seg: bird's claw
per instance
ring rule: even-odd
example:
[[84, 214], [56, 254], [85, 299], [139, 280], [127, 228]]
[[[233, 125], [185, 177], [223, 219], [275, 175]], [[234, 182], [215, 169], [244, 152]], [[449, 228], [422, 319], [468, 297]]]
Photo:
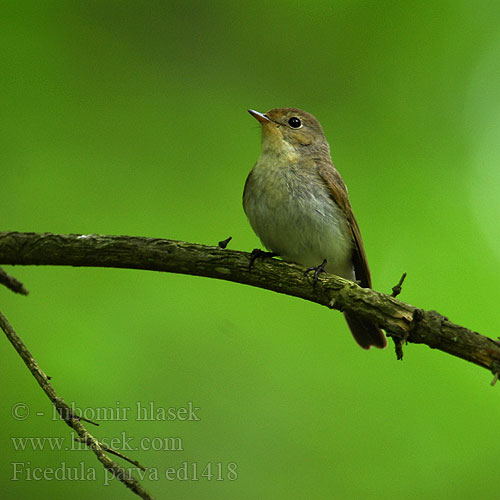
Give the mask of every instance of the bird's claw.
[[319, 274], [322, 273], [326, 273], [326, 267], [327, 261], [325, 258], [322, 263], [320, 265], [307, 268], [305, 272], [304, 271], [304, 275], [307, 275], [309, 272], [314, 271], [313, 286], [314, 287], [316, 286], [318, 279]]

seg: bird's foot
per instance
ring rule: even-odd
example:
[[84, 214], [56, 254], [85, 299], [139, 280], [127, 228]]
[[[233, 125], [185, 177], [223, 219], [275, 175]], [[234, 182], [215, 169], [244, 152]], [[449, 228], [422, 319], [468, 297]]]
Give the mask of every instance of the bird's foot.
[[273, 252], [267, 252], [260, 249], [253, 249], [250, 256], [249, 266], [249, 270], [250, 272], [252, 268], [256, 259], [259, 258], [263, 259], [277, 256], [279, 255]]
[[304, 271], [304, 275], [307, 275], [309, 272], [314, 271], [313, 286], [314, 287], [316, 286], [318, 279], [319, 274], [322, 273], [326, 273], [326, 267], [327, 261], [325, 258], [322, 263], [320, 265], [307, 268], [305, 272]]

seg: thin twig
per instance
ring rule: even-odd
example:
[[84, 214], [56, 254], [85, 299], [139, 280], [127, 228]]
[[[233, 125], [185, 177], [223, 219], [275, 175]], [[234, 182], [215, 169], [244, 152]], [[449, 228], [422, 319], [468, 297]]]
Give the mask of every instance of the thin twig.
[[[407, 343], [408, 334], [404, 334], [406, 336], [402, 337], [395, 335], [390, 335], [394, 343], [397, 360], [403, 360], [403, 344]], [[391, 296], [394, 298], [400, 294], [402, 290], [402, 285], [407, 275], [406, 271], [401, 277], [398, 283], [392, 288], [392, 292]]]
[[232, 237], [233, 236], [229, 236], [229, 237], [223, 240], [218, 242], [218, 246], [223, 249], [225, 249], [230, 241], [231, 241]]
[[[145, 471], [147, 469], [137, 461], [130, 458], [118, 451], [111, 448], [100, 442], [99, 444], [103, 450], [104, 450], [127, 461], [137, 467]], [[90, 446], [92, 444], [90, 440], [79, 437], [74, 439], [75, 441], [86, 444]]]
[[500, 375], [500, 362], [497, 362], [493, 364], [492, 371], [494, 373], [494, 377], [490, 384], [492, 386], [494, 386], [496, 383]]
[[0, 267], [0, 283], [8, 288], [12, 291], [24, 295], [28, 295], [29, 291], [25, 288], [23, 284], [15, 278], [7, 273]]
[[154, 500], [153, 498], [133, 476], [127, 470], [112, 460], [105, 454], [103, 446], [99, 443], [95, 437], [88, 432], [71, 408], [56, 392], [45, 373], [41, 369], [32, 355], [3, 314], [0, 311], [0, 327], [5, 333], [7, 337], [43, 390], [55, 406], [60, 416], [78, 435], [92, 450], [103, 465], [109, 471], [128, 488], [141, 498], [147, 500]]
[[392, 289], [392, 293], [391, 296], [395, 298], [396, 297], [401, 293], [402, 289], [402, 285], [408, 273], [404, 272], [399, 281]]

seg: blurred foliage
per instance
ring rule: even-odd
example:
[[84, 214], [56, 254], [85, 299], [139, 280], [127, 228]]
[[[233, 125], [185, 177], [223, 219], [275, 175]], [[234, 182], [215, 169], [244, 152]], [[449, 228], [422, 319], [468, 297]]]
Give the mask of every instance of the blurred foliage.
[[[334, 162], [344, 177], [362, 230], [376, 288], [388, 292], [405, 270], [408, 274], [401, 300], [448, 315], [451, 320], [494, 337], [498, 334], [498, 301], [500, 150], [500, 3], [491, 1], [317, 1], [235, 2], [101, 1], [3, 2], [0, 23], [1, 96], [0, 163], [2, 230], [124, 234], [171, 238], [210, 244], [232, 235], [231, 248], [250, 250], [259, 245], [242, 213], [241, 196], [245, 177], [260, 153], [259, 126], [245, 111], [295, 105], [318, 116], [330, 141]], [[490, 375], [482, 369], [421, 346], [407, 346], [403, 363], [396, 361], [393, 351], [363, 352], [355, 345], [340, 314], [295, 299], [247, 287], [194, 277], [124, 270], [20, 267], [6, 269], [24, 282], [31, 293], [26, 299], [1, 289], [1, 307], [64, 398], [82, 408], [131, 408], [125, 421], [105, 421], [93, 431], [100, 438], [132, 436], [139, 451], [124, 451], [160, 474], [144, 483], [157, 498], [280, 499], [497, 498], [496, 467], [500, 442], [494, 431], [500, 406], [498, 388], [489, 387]], [[72, 446], [67, 427], [53, 418], [47, 400], [8, 343], [2, 341], [2, 497], [7, 498], [133, 498], [116, 480], [106, 487], [99, 462], [88, 451], [15, 450], [11, 437], [67, 437], [65, 446]], [[164, 470], [184, 464], [238, 463], [238, 480], [166, 480]], [[200, 421], [137, 421], [137, 402], [163, 408], [184, 406], [190, 401], [199, 408]], [[27, 470], [62, 466], [96, 470], [96, 480], [29, 480]], [[149, 450], [138, 442], [143, 437], [181, 437], [184, 451]], [[29, 405], [29, 419], [16, 421], [10, 411], [19, 401]], [[24, 470], [13, 480], [15, 466]]]

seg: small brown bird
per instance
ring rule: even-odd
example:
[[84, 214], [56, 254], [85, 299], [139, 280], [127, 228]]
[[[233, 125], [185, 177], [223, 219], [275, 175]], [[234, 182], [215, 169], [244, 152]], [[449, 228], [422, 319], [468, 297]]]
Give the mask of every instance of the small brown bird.
[[[331, 160], [329, 146], [320, 124], [314, 116], [297, 108], [276, 108], [263, 114], [253, 110], [248, 110], [262, 125], [262, 151], [259, 159], [247, 178], [243, 195], [243, 206], [252, 227], [265, 247], [285, 260], [312, 267], [317, 266], [326, 258], [326, 271], [351, 280], [359, 280], [362, 287], [371, 287], [371, 278], [359, 228], [351, 207], [346, 186]], [[376, 325], [346, 312], [345, 317], [355, 339], [362, 348], [368, 349], [372, 346], [383, 348], [388, 344], [383, 333]]]

